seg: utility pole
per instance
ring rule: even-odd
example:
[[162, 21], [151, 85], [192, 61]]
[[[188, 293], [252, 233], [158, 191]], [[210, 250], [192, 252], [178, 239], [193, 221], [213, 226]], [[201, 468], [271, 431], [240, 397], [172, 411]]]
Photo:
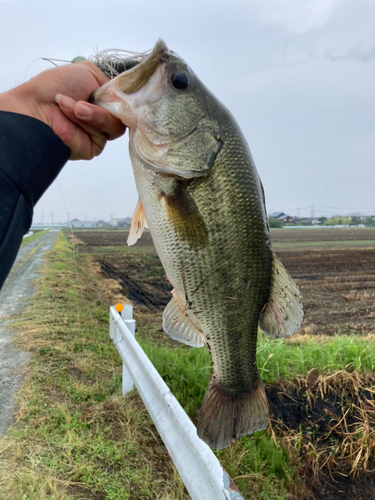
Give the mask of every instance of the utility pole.
[[51, 213], [52, 226], [53, 228], [53, 213]]
[[314, 205], [312, 205], [311, 210], [311, 216], [313, 219], [314, 215]]
[[44, 225], [44, 214], [42, 211], [42, 225]]
[[297, 208], [298, 220], [300, 217], [300, 207]]

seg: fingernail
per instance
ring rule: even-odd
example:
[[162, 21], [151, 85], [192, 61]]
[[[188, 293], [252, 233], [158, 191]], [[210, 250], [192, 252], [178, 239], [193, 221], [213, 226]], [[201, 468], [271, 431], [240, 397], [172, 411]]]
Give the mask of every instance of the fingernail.
[[92, 109], [88, 106], [87, 106], [84, 104], [80, 103], [76, 105], [75, 110], [75, 114], [78, 118], [87, 119], [91, 118], [93, 114], [93, 113]]
[[66, 96], [59, 94], [57, 94], [55, 98], [56, 102], [61, 106], [69, 109], [73, 109], [75, 104], [75, 101], [72, 99]]

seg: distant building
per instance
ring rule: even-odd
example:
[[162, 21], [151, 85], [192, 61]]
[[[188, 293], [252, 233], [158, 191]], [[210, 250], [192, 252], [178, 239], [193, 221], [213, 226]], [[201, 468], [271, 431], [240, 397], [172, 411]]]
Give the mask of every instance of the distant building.
[[[96, 222], [92, 221], [81, 221], [77, 219], [75, 219], [71, 221], [71, 226], [74, 228], [95, 228], [96, 226]], [[68, 221], [67, 226], [70, 227], [70, 223]]]
[[267, 217], [272, 218], [274, 218], [280, 220], [284, 223], [291, 223], [295, 222], [295, 219], [292, 217], [282, 212], [274, 212]]
[[103, 227], [107, 225], [108, 223], [102, 220], [98, 220], [100, 221], [96, 221], [96, 226], [99, 227]]
[[307, 223], [313, 225], [318, 225], [322, 222], [317, 218], [311, 217], [303, 217], [305, 218], [301, 218], [300, 221], [301, 222]]
[[283, 216], [287, 215], [282, 212], [273, 212], [273, 213], [268, 215], [269, 218], [273, 218], [277, 219], [282, 216]]
[[125, 218], [114, 218], [108, 223], [113, 227], [126, 227], [130, 225], [131, 223], [131, 218], [129, 217]]
[[363, 221], [365, 220], [367, 216], [360, 213], [351, 213], [346, 216], [347, 217], [356, 217], [360, 220]]

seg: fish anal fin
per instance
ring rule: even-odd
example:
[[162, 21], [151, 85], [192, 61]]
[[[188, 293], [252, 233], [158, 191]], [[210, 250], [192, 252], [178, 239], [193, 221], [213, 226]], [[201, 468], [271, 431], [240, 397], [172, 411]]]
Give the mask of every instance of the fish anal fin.
[[189, 193], [181, 184], [177, 183], [176, 187], [173, 194], [167, 194], [161, 193], [161, 197], [165, 199], [166, 214], [168, 219], [173, 226], [179, 239], [192, 245], [193, 246], [197, 246], [206, 242], [207, 238], [207, 230], [203, 219], [193, 199]]
[[139, 198], [132, 217], [131, 225], [130, 230], [127, 241], [127, 245], [130, 246], [134, 245], [137, 241], [142, 235], [145, 227], [147, 227], [147, 224], [143, 207]]
[[166, 307], [163, 314], [163, 330], [172, 338], [193, 347], [201, 347], [204, 345], [205, 341], [201, 331], [192, 323], [186, 311], [183, 309], [175, 291], [173, 291], [173, 297]]
[[278, 338], [292, 335], [301, 325], [303, 318], [303, 307], [300, 298], [300, 293], [298, 288], [278, 258], [273, 253], [273, 261], [270, 293], [269, 300], [259, 320], [260, 329], [269, 335]]
[[217, 450], [229, 447], [231, 443], [241, 437], [267, 428], [269, 421], [269, 416], [268, 403], [263, 384], [258, 374], [251, 390], [236, 394], [226, 390], [221, 384], [216, 381], [214, 373], [207, 388], [201, 409], [197, 429], [198, 436], [212, 448]]

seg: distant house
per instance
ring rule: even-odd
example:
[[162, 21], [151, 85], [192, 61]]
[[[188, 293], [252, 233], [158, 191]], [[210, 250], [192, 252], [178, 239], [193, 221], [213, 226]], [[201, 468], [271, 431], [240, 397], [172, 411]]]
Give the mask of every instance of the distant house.
[[306, 223], [313, 225], [319, 225], [321, 223], [318, 218], [312, 217], [303, 217], [305, 218], [301, 218], [300, 221]]
[[365, 220], [367, 216], [357, 212], [358, 213], [351, 213], [346, 216], [347, 217], [358, 217], [356, 218], [362, 221], [366, 221]]
[[108, 223], [103, 220], [99, 220], [97, 221], [96, 222], [96, 226], [99, 227], [103, 227], [107, 225], [107, 224]]
[[284, 223], [291, 223], [295, 222], [295, 219], [292, 217], [282, 212], [274, 212], [267, 217], [272, 218], [280, 220]]
[[114, 218], [108, 223], [113, 227], [126, 227], [130, 225], [131, 223], [131, 218], [129, 217], [125, 218]]
[[[71, 221], [71, 226], [74, 228], [95, 228], [96, 226], [96, 222], [92, 221], [81, 221], [77, 219], [75, 219]], [[70, 223], [68, 221], [67, 226], [70, 227]]]

